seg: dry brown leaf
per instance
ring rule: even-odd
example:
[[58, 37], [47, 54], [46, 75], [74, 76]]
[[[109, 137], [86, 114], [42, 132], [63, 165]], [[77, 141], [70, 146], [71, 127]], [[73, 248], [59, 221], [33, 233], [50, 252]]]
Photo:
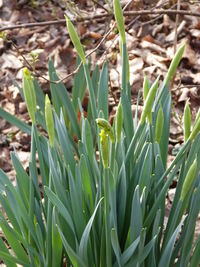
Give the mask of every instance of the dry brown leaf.
[[156, 52], [165, 54], [166, 52], [166, 50], [160, 46], [154, 43], [150, 42], [146, 40], [142, 40], [141, 45], [142, 48], [146, 48], [152, 50]]
[[90, 37], [96, 40], [98, 40], [102, 38], [102, 35], [100, 33], [96, 32], [91, 32], [87, 35]]
[[2, 69], [6, 68], [13, 69], [17, 70], [23, 67], [23, 65], [21, 61], [16, 56], [11, 54], [3, 53], [2, 56], [1, 56], [4, 61], [3, 65], [1, 67]]
[[[175, 29], [171, 32], [170, 33], [165, 39], [167, 42], [171, 42], [174, 41], [175, 35]], [[181, 31], [185, 28], [186, 24], [186, 22], [184, 19], [180, 24], [177, 29], [177, 35], [179, 35]]]
[[190, 89], [186, 87], [185, 87], [181, 89], [181, 94], [179, 98], [178, 97], [178, 102], [186, 102], [188, 100], [189, 96]]

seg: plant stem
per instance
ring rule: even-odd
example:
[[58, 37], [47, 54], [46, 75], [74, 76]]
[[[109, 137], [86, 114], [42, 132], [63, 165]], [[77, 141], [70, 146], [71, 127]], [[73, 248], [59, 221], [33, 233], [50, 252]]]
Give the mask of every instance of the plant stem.
[[107, 168], [105, 169], [104, 170], [104, 209], [105, 223], [106, 241], [106, 265], [107, 267], [111, 267], [112, 265], [111, 248], [111, 240], [110, 231], [111, 233], [110, 220], [109, 203], [109, 180], [108, 182], [109, 176], [109, 169]]
[[111, 146], [110, 161], [110, 168], [112, 172], [114, 172], [114, 168], [115, 158], [115, 143], [112, 143]]

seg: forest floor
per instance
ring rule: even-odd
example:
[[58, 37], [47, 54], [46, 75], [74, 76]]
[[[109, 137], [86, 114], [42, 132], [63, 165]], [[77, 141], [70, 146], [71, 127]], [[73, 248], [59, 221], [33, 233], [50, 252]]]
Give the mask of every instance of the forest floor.
[[[193, 121], [200, 106], [200, 17], [185, 15], [180, 15], [176, 25], [176, 15], [162, 15], [154, 14], [153, 9], [176, 9], [176, 1], [144, 1], [132, 1], [126, 10], [153, 10], [151, 15], [130, 16], [125, 18], [130, 66], [130, 79], [131, 85], [133, 114], [139, 91], [142, 91], [144, 72], [151, 82], [160, 74], [162, 80], [168, 69], [170, 62], [173, 57], [176, 44], [175, 40], [177, 36], [177, 48], [186, 41], [186, 48], [175, 78], [170, 85], [173, 102], [169, 149], [169, 164], [183, 141], [182, 119], [184, 106], [188, 99], [191, 104], [192, 117]], [[21, 87], [22, 73], [22, 68], [30, 63], [39, 75], [38, 80], [44, 92], [49, 92], [48, 71], [48, 60], [50, 56], [53, 60], [58, 74], [61, 79], [75, 70], [76, 54], [70, 41], [65, 24], [50, 25], [8, 30], [5, 31], [6, 39], [0, 39], [0, 106], [23, 120], [30, 121], [26, 107], [15, 84], [16, 81]], [[113, 17], [109, 16], [91, 20], [85, 19], [92, 16], [104, 14], [105, 12], [112, 13], [112, 8], [108, 5], [113, 1], [82, 0], [78, 1], [56, 0], [52, 1], [38, 0], [0, 0], [0, 27], [25, 23], [31, 23], [63, 19], [65, 11], [73, 19], [82, 18], [82, 22], [77, 22], [76, 26], [87, 53], [92, 51], [101, 41], [113, 23]], [[119, 99], [121, 63], [119, 53], [119, 38], [115, 28], [91, 56], [92, 68], [97, 64], [101, 66], [104, 60], [108, 61], [110, 78], [109, 91], [109, 98], [111, 117]], [[15, 149], [25, 169], [29, 166], [30, 136], [21, 132], [0, 117], [0, 166], [13, 180], [15, 175], [10, 158], [10, 152]], [[180, 9], [193, 12], [200, 12], [200, 1], [182, 1]], [[73, 83], [73, 75], [64, 82], [70, 93]], [[121, 1], [125, 4], [129, 1]], [[177, 24], [177, 35], [175, 29]], [[171, 192], [173, 196], [173, 188]]]

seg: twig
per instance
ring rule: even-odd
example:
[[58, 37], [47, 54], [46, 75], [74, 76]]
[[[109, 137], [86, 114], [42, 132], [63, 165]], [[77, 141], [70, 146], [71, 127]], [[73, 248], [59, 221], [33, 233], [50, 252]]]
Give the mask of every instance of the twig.
[[47, 81], [48, 82], [56, 83], [54, 81], [50, 81], [46, 78], [40, 74], [35, 69], [31, 64], [26, 58], [20, 51], [18, 47], [10, 38], [6, 37], [6, 40], [11, 43], [13, 47], [14, 47], [18, 54], [19, 55], [22, 57], [27, 67], [33, 72], [36, 77], [39, 77]]
[[[178, 32], [177, 32], [179, 20], [179, 14], [176, 14], [175, 29], [174, 44], [174, 55], [176, 53], [177, 45], [177, 38]], [[177, 11], [179, 11], [180, 10], [181, 0], [178, 0], [177, 7]]]
[[[91, 52], [86, 55], [86, 59], [88, 57], [96, 51], [106, 39], [108, 36], [113, 30], [116, 25], [116, 22], [114, 22], [110, 29], [108, 31], [104, 36], [99, 43]], [[82, 61], [77, 68], [74, 70], [76, 71], [74, 71], [65, 77], [56, 82], [57, 83], [58, 83], [62, 82], [78, 72], [78, 71], [80, 68], [82, 64]], [[126, 9], [131, 2], [133, 0], [129, 0], [129, 1], [125, 6], [123, 9], [123, 11]]]
[[[154, 22], [163, 16], [163, 14], [162, 14], [160, 15], [159, 15], [152, 19], [143, 23], [140, 24], [143, 26], [144, 26], [150, 23]], [[162, 4], [158, 6], [156, 6], [152, 8], [151, 7], [151, 11], [155, 10], [159, 8], [159, 9], [162, 8], [170, 2], [168, 1], [167, 1]], [[132, 26], [140, 17], [141, 16], [137, 16], [135, 19], [128, 24], [128, 28]], [[171, 7], [172, 9], [175, 5], [176, 7], [176, 4]]]
[[171, 90], [174, 91], [178, 89], [189, 88], [197, 87], [200, 87], [200, 84], [185, 84], [183, 85], [179, 86], [181, 85], [179, 85], [173, 89]]
[[108, 13], [110, 13], [110, 11], [102, 5], [102, 4], [95, 0], [91, 0], [91, 1], [100, 7], [105, 11]]
[[126, 16], [147, 15], [155, 15], [162, 14], [175, 15], [177, 14], [182, 15], [186, 15], [200, 17], [200, 13], [199, 12], [195, 12], [182, 10], [177, 10], [167, 9], [165, 10], [161, 9], [158, 9], [154, 10], [148, 10], [132, 11], [125, 11], [124, 14]]
[[[135, 16], [151, 14], [155, 15], [158, 14], [179, 14], [195, 16], [200, 17], [200, 13], [180, 10], [170, 10], [172, 9], [164, 10], [153, 10], [129, 11], [125, 11], [125, 10], [132, 0], [130, 0], [125, 6], [123, 9], [125, 17], [126, 16]], [[65, 20], [56, 20], [58, 21], [54, 21], [35, 23], [31, 23], [16, 25], [0, 28], [0, 32], [2, 31], [14, 29], [19, 28], [28, 28], [37, 26], [41, 26], [66, 23], [65, 22]], [[37, 71], [34, 71], [32, 67], [31, 68], [36, 76], [40, 77], [47, 81], [51, 83], [57, 83], [55, 84], [62, 82], [72, 76], [76, 74], [79, 70], [82, 64], [81, 62], [78, 67], [71, 73], [67, 75], [67, 76], [57, 81], [53, 81], [49, 80], [43, 76], [39, 75]], [[113, 30], [116, 25], [116, 22], [114, 22], [110, 29], [104, 36], [97, 46], [89, 53], [85, 56], [88, 57], [98, 49], [108, 36]], [[109, 17], [114, 15], [106, 13], [105, 13], [103, 14], [97, 15], [85, 18], [80, 18], [74, 21], [79, 21], [95, 19], [105, 17]], [[22, 56], [26, 63], [28, 62], [24, 56], [20, 53], [21, 57]], [[18, 50], [15, 44], [14, 46], [19, 53], [19, 48]]]
[[[161, 9], [158, 9], [154, 10], [150, 10], [130, 11], [126, 11], [124, 12], [124, 16], [132, 17], [133, 16], [138, 16], [166, 14], [171, 15], [177, 15], [175, 14], [192, 16], [200, 17], [200, 13], [199, 12], [195, 12], [183, 10], [175, 10], [169, 9], [165, 10]], [[39, 22], [31, 23], [27, 23], [2, 27], [0, 28], [0, 32], [4, 31], [9, 30], [24, 28], [28, 28], [46, 26], [64, 24], [66, 23], [65, 19], [61, 19], [59, 20], [51, 21]], [[101, 14], [79, 18], [72, 20], [73, 23], [84, 21], [89, 21], [106, 17], [113, 17], [113, 14], [103, 13]]]

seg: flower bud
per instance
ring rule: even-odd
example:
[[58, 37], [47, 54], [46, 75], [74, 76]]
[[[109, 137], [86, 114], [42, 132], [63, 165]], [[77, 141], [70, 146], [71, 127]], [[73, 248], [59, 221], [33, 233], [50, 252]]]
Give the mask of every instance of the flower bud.
[[172, 61], [171, 62], [170, 66], [165, 79], [164, 84], [165, 85], [169, 84], [168, 83], [171, 79], [175, 73], [176, 70], [179, 64], [183, 54], [185, 47], [186, 43], [184, 43], [177, 51]]
[[200, 116], [196, 122], [195, 120], [195, 123], [193, 127], [192, 131], [188, 139], [191, 141], [193, 141], [197, 135], [200, 131]]
[[72, 42], [78, 54], [84, 65], [86, 64], [86, 60], [84, 50], [77, 33], [73, 25], [69, 19], [66, 15], [64, 15], [66, 20], [68, 31]]
[[146, 99], [149, 91], [149, 85], [148, 80], [145, 74], [144, 78], [143, 87], [143, 101], [145, 102]]
[[197, 168], [197, 159], [195, 159], [193, 163], [190, 167], [188, 171], [185, 179], [183, 185], [181, 193], [181, 195], [180, 199], [183, 201], [190, 190], [194, 180]]
[[190, 135], [191, 131], [191, 113], [189, 103], [187, 100], [184, 110], [184, 141], [185, 143], [188, 139]]
[[200, 117], [200, 107], [197, 113], [193, 127], [194, 129], [195, 125], [199, 119]]
[[36, 122], [35, 116], [36, 110], [36, 99], [35, 92], [34, 88], [33, 79], [31, 76], [31, 74], [27, 68], [24, 68], [23, 71], [23, 87], [25, 100], [29, 114], [29, 115], [31, 119], [33, 124], [37, 123]]
[[161, 136], [162, 136], [164, 121], [164, 117], [162, 107], [160, 106], [157, 117], [156, 122], [155, 138], [155, 139], [159, 144], [160, 142]]
[[100, 137], [100, 143], [101, 153], [103, 164], [103, 165], [105, 169], [109, 167], [109, 143], [107, 135], [106, 136], [105, 131], [106, 130], [102, 129], [100, 135], [99, 133]]
[[47, 130], [49, 137], [49, 142], [51, 147], [55, 146], [54, 145], [54, 122], [53, 115], [51, 107], [51, 104], [48, 96], [46, 93], [45, 100], [45, 118], [46, 122]]
[[111, 126], [109, 122], [106, 120], [102, 118], [98, 118], [97, 117], [96, 122], [99, 128], [102, 128], [105, 132], [105, 134], [107, 134], [112, 142], [113, 144], [115, 141], [115, 137]]
[[125, 29], [124, 25], [124, 21], [122, 9], [120, 3], [120, 1], [118, 0], [114, 0], [113, 3], [115, 19], [116, 19], [117, 25], [121, 39], [123, 44], [127, 43], [126, 42]]
[[122, 130], [123, 124], [123, 110], [121, 102], [121, 100], [118, 106], [116, 114], [115, 129], [116, 136], [117, 142], [120, 140]]
[[154, 101], [158, 86], [159, 77], [158, 77], [151, 87], [147, 96], [147, 98], [144, 104], [143, 113], [142, 111], [141, 119], [141, 123], [144, 123], [147, 116], [148, 117], [149, 117], [151, 113], [152, 108]]

